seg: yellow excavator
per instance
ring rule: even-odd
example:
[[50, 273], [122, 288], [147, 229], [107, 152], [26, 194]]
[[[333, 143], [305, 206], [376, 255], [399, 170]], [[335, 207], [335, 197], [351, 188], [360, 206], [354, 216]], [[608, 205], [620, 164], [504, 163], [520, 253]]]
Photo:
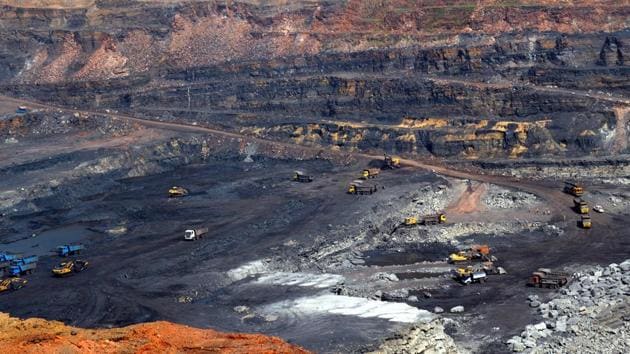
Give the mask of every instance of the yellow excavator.
[[466, 262], [472, 260], [477, 259], [485, 261], [488, 260], [492, 261], [494, 257], [490, 257], [490, 248], [486, 245], [473, 245], [470, 249], [450, 254], [448, 259], [449, 263], [455, 263]]
[[182, 197], [188, 195], [188, 190], [182, 187], [177, 186], [173, 186], [168, 190], [169, 197]]
[[17, 277], [11, 277], [13, 278], [8, 278], [1, 281], [0, 282], [0, 292], [3, 292], [11, 290], [17, 290], [25, 286], [28, 281], [24, 279]]
[[82, 260], [71, 260], [60, 263], [57, 267], [53, 268], [52, 272], [54, 276], [62, 277], [71, 275], [82, 271], [87, 269], [89, 262]]
[[385, 154], [384, 159], [384, 169], [393, 169], [400, 168], [401, 166], [401, 161], [400, 157], [392, 156]]

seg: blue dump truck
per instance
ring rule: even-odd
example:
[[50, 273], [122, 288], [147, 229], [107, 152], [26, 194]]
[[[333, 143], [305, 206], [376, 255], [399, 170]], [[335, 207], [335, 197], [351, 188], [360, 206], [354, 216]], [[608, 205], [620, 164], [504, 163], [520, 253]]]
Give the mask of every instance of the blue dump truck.
[[19, 276], [25, 274], [30, 274], [36, 269], [38, 258], [37, 256], [30, 256], [11, 261], [10, 267], [9, 265], [8, 274], [11, 276]]
[[23, 255], [22, 254], [8, 253], [0, 253], [0, 263], [5, 262], [9, 262], [23, 257]]
[[8, 270], [11, 264], [11, 261], [21, 258], [23, 256], [20, 254], [4, 253], [0, 253], [0, 277], [3, 277]]
[[84, 246], [79, 244], [76, 244], [72, 245], [66, 245], [58, 246], [57, 248], [57, 252], [59, 256], [64, 257], [71, 255], [78, 254], [84, 249]]

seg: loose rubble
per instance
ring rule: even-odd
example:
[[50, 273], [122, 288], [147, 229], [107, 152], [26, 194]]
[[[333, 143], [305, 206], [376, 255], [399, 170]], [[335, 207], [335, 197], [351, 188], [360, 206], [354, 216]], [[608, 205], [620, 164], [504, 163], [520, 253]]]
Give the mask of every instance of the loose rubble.
[[625, 353], [630, 352], [630, 259], [620, 264], [611, 264], [606, 267], [596, 266], [585, 272], [575, 275], [575, 280], [560, 292], [559, 296], [548, 302], [540, 303], [538, 295], [530, 295], [528, 299], [531, 308], [535, 308], [542, 318], [541, 322], [526, 326], [520, 336], [514, 336], [505, 342], [513, 352], [542, 353]]

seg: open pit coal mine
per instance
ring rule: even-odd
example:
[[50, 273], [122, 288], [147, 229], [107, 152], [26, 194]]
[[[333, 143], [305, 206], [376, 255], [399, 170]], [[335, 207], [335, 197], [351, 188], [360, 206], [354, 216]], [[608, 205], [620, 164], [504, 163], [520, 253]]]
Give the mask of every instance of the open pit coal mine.
[[180, 352], [281, 353], [626, 353], [630, 351], [630, 5], [627, 0], [429, 0], [228, 0], [152, 1], [130, 0], [0, 0], [0, 343], [3, 353], [176, 353]]

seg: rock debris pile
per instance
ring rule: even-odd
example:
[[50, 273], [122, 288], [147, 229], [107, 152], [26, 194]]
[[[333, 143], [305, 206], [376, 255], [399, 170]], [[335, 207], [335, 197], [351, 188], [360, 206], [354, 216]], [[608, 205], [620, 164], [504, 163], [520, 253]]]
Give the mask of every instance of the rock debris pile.
[[531, 307], [536, 308], [542, 317], [541, 322], [527, 326], [520, 336], [513, 337], [506, 342], [512, 351], [534, 353], [630, 353], [630, 259], [620, 264], [611, 264], [606, 267], [597, 266], [587, 272], [575, 275], [576, 279], [566, 288], [561, 290], [560, 296], [546, 303], [540, 303], [538, 295], [531, 295], [529, 299]]

